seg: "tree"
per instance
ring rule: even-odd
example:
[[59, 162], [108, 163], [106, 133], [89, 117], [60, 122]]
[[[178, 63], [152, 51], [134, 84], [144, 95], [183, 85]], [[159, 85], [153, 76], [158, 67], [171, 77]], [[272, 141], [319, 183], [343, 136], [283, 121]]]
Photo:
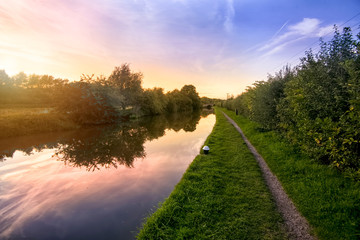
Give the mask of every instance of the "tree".
[[92, 90], [90, 84], [85, 82], [78, 82], [72, 83], [63, 86], [62, 91], [59, 91], [57, 95], [57, 104], [56, 109], [60, 112], [70, 116], [73, 120], [81, 124], [97, 124], [113, 122], [117, 117], [116, 113], [114, 109], [108, 102], [105, 96], [98, 92]]
[[260, 123], [263, 127], [280, 130], [291, 142], [299, 146], [304, 152], [323, 163], [330, 164], [343, 171], [355, 172], [356, 177], [360, 179], [360, 76], [360, 33], [354, 41], [350, 28], [346, 27], [341, 34], [335, 25], [333, 39], [328, 42], [320, 42], [321, 49], [318, 53], [314, 53], [310, 50], [306, 52], [299, 65], [294, 69], [286, 68], [273, 76], [269, 76], [267, 81], [256, 82], [253, 86], [248, 88], [244, 93], [232, 100], [226, 101], [224, 105], [232, 109], [236, 108], [245, 116]]
[[193, 110], [202, 108], [201, 107], [201, 100], [196, 90], [195, 86], [191, 85], [185, 85], [181, 88], [180, 92], [186, 96], [189, 97], [192, 102], [192, 106]]
[[32, 74], [30, 76], [29, 74], [28, 80], [29, 81], [27, 81], [25, 86], [28, 88], [38, 88], [42, 87], [40, 85], [40, 80], [41, 76], [40, 75]]
[[117, 89], [118, 92], [124, 97], [126, 101], [120, 106], [124, 109], [129, 106], [133, 106], [136, 105], [143, 91], [142, 86], [141, 87], [143, 77], [142, 73], [133, 73], [130, 68], [128, 64], [124, 64], [120, 67], [116, 67], [111, 74], [108, 79], [109, 85]]
[[285, 91], [286, 96], [281, 102], [278, 107], [282, 126], [288, 138], [299, 145], [302, 149], [315, 158], [324, 163], [331, 164], [340, 170], [351, 169], [359, 172], [360, 164], [359, 154], [360, 152], [360, 141], [359, 122], [360, 118], [359, 95], [359, 42], [353, 40], [350, 28], [344, 28], [341, 35], [336, 27], [332, 41], [326, 43], [321, 41], [321, 50], [316, 55], [309, 51], [303, 59], [298, 67], [297, 76], [291, 81], [286, 84]]
[[162, 114], [165, 112], [167, 104], [168, 104], [168, 100], [164, 93], [162, 88], [155, 88], [151, 89], [148, 89], [143, 92], [143, 96], [141, 102], [141, 110], [143, 114], [148, 115], [155, 115]]
[[42, 75], [40, 78], [39, 83], [39, 87], [44, 88], [49, 88], [55, 85], [54, 78], [53, 76], [49, 75]]
[[190, 98], [184, 94], [182, 93], [177, 89], [167, 93], [166, 95], [168, 99], [167, 110], [167, 112], [180, 112], [191, 111], [192, 109], [192, 102]]
[[23, 72], [19, 72], [18, 74], [12, 77], [13, 82], [14, 86], [19, 87], [20, 87], [24, 86], [27, 82], [27, 75]]

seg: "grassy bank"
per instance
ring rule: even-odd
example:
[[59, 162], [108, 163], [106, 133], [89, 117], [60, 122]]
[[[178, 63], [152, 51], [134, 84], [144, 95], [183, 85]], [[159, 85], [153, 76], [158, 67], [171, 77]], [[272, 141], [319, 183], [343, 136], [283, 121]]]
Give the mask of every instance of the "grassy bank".
[[241, 116], [236, 116], [233, 112], [222, 109], [240, 126], [247, 137], [266, 161], [273, 172], [278, 177], [286, 191], [292, 199], [299, 210], [307, 219], [320, 239], [360, 239], [360, 183], [354, 181], [346, 178], [335, 170], [324, 165], [320, 165], [313, 161], [289, 144], [274, 132], [263, 132], [259, 125]]
[[181, 180], [170, 195], [156, 212], [150, 216], [137, 237], [141, 239], [286, 239], [282, 226], [282, 220], [276, 209], [269, 192], [264, 182], [259, 168], [254, 158], [243, 142], [240, 135], [226, 120], [221, 112], [216, 111], [217, 118], [216, 125], [205, 143], [210, 146], [211, 151], [209, 155], [198, 155], [191, 164]]
[[45, 108], [25, 108], [19, 107], [17, 108], [0, 108], [0, 138], [27, 135], [36, 133], [56, 131], [75, 129], [79, 127], [78, 125], [66, 117], [60, 114], [51, 111], [51, 109]]

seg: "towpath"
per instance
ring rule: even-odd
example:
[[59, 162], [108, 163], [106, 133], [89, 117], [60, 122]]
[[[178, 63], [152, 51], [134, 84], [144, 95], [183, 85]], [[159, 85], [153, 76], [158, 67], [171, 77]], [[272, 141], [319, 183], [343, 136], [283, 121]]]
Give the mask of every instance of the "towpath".
[[276, 205], [284, 220], [285, 226], [286, 226], [289, 238], [293, 239], [312, 240], [316, 238], [310, 234], [310, 228], [309, 224], [305, 218], [299, 213], [291, 199], [287, 195], [277, 177], [272, 173], [267, 164], [260, 154], [256, 150], [255, 148], [246, 137], [238, 125], [227, 115], [223, 112], [224, 115], [227, 119], [235, 128], [241, 135], [244, 141], [251, 152], [254, 156], [260, 167], [267, 185], [275, 201]]

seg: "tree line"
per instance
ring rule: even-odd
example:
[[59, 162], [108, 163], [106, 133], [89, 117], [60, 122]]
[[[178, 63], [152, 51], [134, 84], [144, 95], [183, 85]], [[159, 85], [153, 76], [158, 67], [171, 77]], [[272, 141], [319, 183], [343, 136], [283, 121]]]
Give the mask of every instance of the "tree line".
[[267, 81], [256, 82], [243, 93], [222, 103], [227, 108], [239, 111], [239, 113], [261, 124], [264, 129], [279, 131], [289, 140], [321, 163], [328, 164], [360, 180], [360, 56], [360, 34], [354, 37], [351, 28], [345, 27], [341, 33], [335, 25], [333, 38], [327, 42], [320, 40], [320, 50], [316, 53], [309, 49], [298, 65], [293, 68], [286, 66], [274, 75], [269, 75]]
[[140, 72], [133, 72], [130, 68], [129, 64], [124, 64], [115, 68], [109, 77], [89, 75], [82, 74], [80, 81], [70, 81], [66, 79], [56, 78], [49, 75], [38, 75], [34, 74], [28, 75], [22, 72], [11, 77], [7, 75], [4, 70], [0, 70], [0, 104], [12, 106], [17, 105], [25, 106], [29, 105], [54, 107], [55, 110], [66, 115], [79, 124], [97, 124], [114, 122], [122, 118], [128, 118], [132, 116], [156, 115], [166, 113], [170, 113], [199, 110], [202, 107], [201, 100], [194, 85], [184, 85], [180, 90], [176, 89], [165, 94], [163, 88], [143, 89], [142, 84], [143, 74]]

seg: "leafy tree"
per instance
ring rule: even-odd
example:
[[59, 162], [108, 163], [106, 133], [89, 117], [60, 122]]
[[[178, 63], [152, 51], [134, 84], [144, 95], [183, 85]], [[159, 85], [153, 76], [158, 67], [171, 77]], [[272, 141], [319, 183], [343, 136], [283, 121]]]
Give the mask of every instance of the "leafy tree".
[[141, 85], [143, 76], [142, 73], [138, 73], [132, 72], [128, 64], [124, 64], [115, 68], [109, 77], [89, 75], [82, 74], [80, 81], [70, 83], [65, 79], [55, 78], [49, 75], [42, 75], [32, 74], [28, 76], [22, 72], [10, 78], [4, 70], [0, 71], [0, 83], [1, 103], [24, 104], [32, 103], [50, 106], [55, 105], [56, 110], [68, 116], [80, 124], [101, 124], [115, 121], [119, 117], [128, 117], [132, 114], [137, 116], [142, 115], [155, 115], [172, 112], [190, 111], [201, 108], [201, 102], [195, 87], [192, 85], [185, 85], [180, 91], [176, 90], [165, 95], [162, 88], [149, 89], [144, 91]]
[[345, 112], [349, 110], [350, 104], [350, 95], [348, 89], [348, 83], [350, 79], [350, 75], [346, 69], [345, 62], [356, 58], [352, 37], [349, 28], [344, 28], [343, 34], [340, 34], [336, 28], [334, 38], [328, 43], [321, 42], [321, 51], [315, 56], [310, 50], [303, 59], [298, 67], [297, 75], [285, 87], [285, 97], [279, 107], [280, 111], [280, 117], [283, 122], [282, 125], [287, 132], [287, 136], [294, 142], [298, 144], [306, 151], [323, 162], [330, 163], [331, 159], [329, 151], [325, 146], [327, 141], [333, 134]]
[[253, 119], [253, 102], [255, 91], [254, 87], [248, 87], [246, 90], [246, 92], [238, 96], [233, 100], [233, 104], [230, 107], [228, 106], [229, 109], [235, 110], [235, 109], [239, 111], [239, 113], [251, 119]]
[[168, 112], [179, 112], [192, 111], [192, 100], [187, 96], [181, 92], [177, 89], [174, 90], [166, 94], [167, 98], [168, 98], [167, 111]]
[[39, 87], [42, 88], [48, 89], [49, 88], [53, 87], [55, 84], [55, 80], [53, 76], [49, 75], [42, 75], [39, 80]]
[[142, 73], [133, 73], [130, 68], [128, 64], [124, 64], [120, 67], [116, 67], [111, 74], [108, 79], [108, 84], [112, 87], [116, 88], [119, 94], [123, 96], [125, 100], [122, 104], [121, 107], [124, 109], [129, 106], [133, 106], [137, 104], [141, 95], [143, 90], [141, 85], [143, 76]]
[[58, 99], [56, 108], [59, 111], [70, 116], [73, 120], [81, 124], [98, 124], [110, 122], [114, 121], [116, 117], [116, 113], [113, 107], [107, 102], [105, 97], [98, 92], [93, 92], [90, 87], [88, 83], [82, 82], [76, 82], [64, 86], [61, 92], [58, 93], [57, 98]]
[[[354, 172], [353, 176], [360, 180], [360, 59], [359, 55], [360, 51], [360, 41], [354, 41], [354, 49], [353, 53], [357, 56], [350, 60], [346, 60], [344, 66], [349, 76], [349, 80], [347, 86], [347, 91], [349, 98], [350, 108], [341, 116], [336, 128], [332, 129], [331, 135], [325, 142], [326, 151], [329, 152], [330, 158], [332, 165], [343, 171], [350, 169]], [[360, 39], [360, 33], [357, 37]]]
[[40, 75], [32, 74], [30, 75], [29, 75], [25, 85], [23, 86], [26, 86], [28, 88], [37, 88], [41, 87], [40, 82], [41, 75], [40, 77]]
[[21, 87], [25, 85], [27, 81], [27, 75], [23, 72], [19, 72], [18, 74], [12, 77], [13, 85], [17, 87]]
[[141, 103], [141, 111], [146, 115], [156, 115], [164, 113], [166, 109], [168, 103], [168, 99], [164, 93], [162, 88], [154, 88], [152, 89], [148, 89], [144, 91]]
[[341, 34], [335, 25], [333, 39], [328, 42], [320, 41], [320, 52], [314, 53], [310, 50], [306, 52], [299, 65], [292, 70], [288, 67], [273, 76], [269, 76], [267, 81], [256, 82], [255, 84], [233, 100], [227, 100], [223, 105], [231, 109], [236, 109], [245, 116], [262, 124], [265, 128], [281, 130], [288, 139], [320, 162], [330, 164], [342, 171], [350, 171], [355, 177], [360, 179], [360, 70], [360, 33], [354, 41], [350, 28], [346, 27]]
[[200, 109], [201, 107], [201, 101], [199, 96], [196, 90], [195, 86], [191, 85], [185, 85], [181, 88], [180, 92], [189, 98], [192, 102], [192, 107], [195, 111], [195, 109]]
[[[284, 89], [286, 82], [290, 81], [294, 77], [294, 73], [289, 66], [278, 72], [275, 76], [269, 76], [267, 81], [256, 82], [253, 88], [248, 90], [249, 91], [245, 94], [250, 96], [244, 96], [243, 99], [247, 97], [246, 106], [241, 106], [241, 101], [235, 99], [235, 107], [241, 111], [239, 112], [245, 112], [251, 119], [260, 123], [267, 129], [272, 129], [277, 128], [279, 123], [278, 106], [280, 102], [285, 96]], [[243, 108], [249, 108], [246, 110]]]

